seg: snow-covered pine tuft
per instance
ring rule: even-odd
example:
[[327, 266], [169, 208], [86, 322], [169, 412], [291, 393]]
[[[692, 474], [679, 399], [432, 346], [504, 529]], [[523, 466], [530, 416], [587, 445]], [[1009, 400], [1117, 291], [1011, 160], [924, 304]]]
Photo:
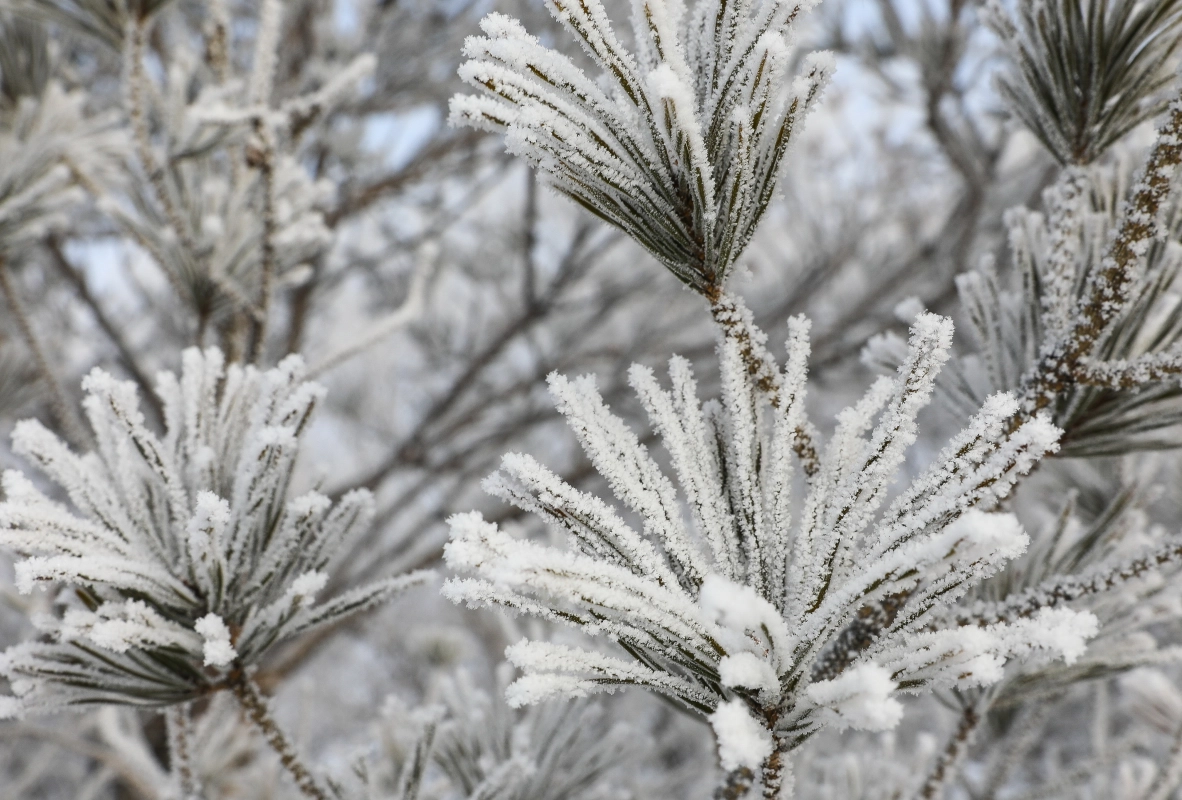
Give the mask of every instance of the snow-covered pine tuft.
[[451, 122], [506, 133], [507, 149], [538, 167], [556, 189], [638, 241], [682, 281], [713, 301], [733, 264], [745, 248], [774, 195], [783, 158], [795, 132], [818, 97], [835, 65], [830, 53], [817, 53], [805, 58], [799, 77], [789, 75], [791, 33], [795, 22], [816, 0], [759, 3], [700, 0], [687, 7], [681, 0], [633, 0], [631, 24], [635, 53], [626, 50], [601, 0], [547, 0], [547, 9], [583, 48], [601, 74], [589, 77], [570, 57], [543, 44], [515, 19], [494, 12], [480, 23], [486, 36], [468, 38], [460, 76], [482, 94], [456, 96], [451, 103]]
[[[1027, 538], [1013, 516], [992, 509], [1039, 459], [1056, 448], [1059, 431], [1040, 415], [1008, 429], [1019, 404], [1008, 394], [991, 397], [927, 470], [910, 483], [884, 512], [881, 508], [917, 433], [916, 416], [926, 404], [951, 345], [952, 325], [948, 319], [925, 313], [914, 320], [905, 362], [895, 377], [879, 379], [860, 402], [844, 411], [800, 502], [794, 499], [793, 439], [803, 424], [807, 340], [798, 321], [774, 406], [746, 366], [739, 342], [724, 330], [719, 342], [721, 402], [700, 403], [688, 363], [676, 357], [670, 364], [671, 390], [664, 390], [650, 370], [634, 366], [630, 379], [664, 444], [681, 490], [663, 473], [632, 431], [604, 405], [591, 378], [550, 377], [551, 392], [593, 464], [615, 496], [644, 526], [635, 531], [612, 505], [569, 485], [527, 455], [510, 454], [485, 484], [488, 491], [567, 530], [570, 547], [564, 550], [513, 537], [474, 513], [455, 515], [445, 560], [457, 571], [475, 574], [446, 582], [445, 595], [473, 606], [498, 605], [569, 625], [615, 642], [629, 658], [543, 642], [522, 641], [506, 654], [525, 673], [507, 692], [513, 705], [644, 685], [711, 717], [725, 765], [742, 773], [759, 752], [766, 792], [781, 784], [782, 756], [828, 725], [884, 730], [899, 721], [895, 691], [996, 682], [1007, 657], [1039, 652], [1073, 659], [1095, 622], [1059, 619], [968, 629], [933, 630], [938, 612], [1025, 550]], [[751, 724], [766, 732], [770, 746], [764, 753]]]
[[43, 712], [98, 703], [161, 706], [183, 702], [230, 684], [277, 643], [361, 610], [425, 579], [426, 572], [385, 579], [316, 603], [337, 554], [370, 523], [372, 500], [366, 491], [348, 493], [336, 504], [316, 492], [289, 498], [288, 491], [300, 439], [323, 389], [303, 380], [303, 362], [292, 356], [270, 371], [224, 364], [220, 350], [185, 350], [181, 377], [161, 372], [157, 392], [163, 404], [166, 431], [162, 439], [147, 428], [133, 386], [96, 369], [85, 379], [86, 407], [97, 450], [80, 456], [35, 420], [17, 424], [13, 447], [38, 467], [69, 498], [69, 507], [46, 496], [18, 471], [4, 473], [5, 502], [0, 503], [0, 543], [23, 557], [15, 564], [20, 591], [62, 585], [63, 616], [41, 620], [44, 639], [13, 646], [0, 655], [0, 672], [9, 679], [19, 702], [4, 705], [13, 713]]

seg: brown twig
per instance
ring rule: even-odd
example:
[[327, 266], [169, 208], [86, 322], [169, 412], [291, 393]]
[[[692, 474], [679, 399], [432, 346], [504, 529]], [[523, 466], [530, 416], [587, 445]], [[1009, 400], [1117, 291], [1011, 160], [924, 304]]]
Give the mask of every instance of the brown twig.
[[983, 718], [983, 709], [979, 704], [971, 703], [964, 707], [958, 725], [919, 791], [917, 797], [923, 800], [934, 800], [943, 794], [946, 784], [954, 776], [956, 768], [968, 747]]
[[1023, 413], [1015, 418], [1026, 418], [1049, 406], [1070, 387], [1087, 380], [1089, 372], [1087, 362], [1110, 323], [1120, 315], [1128, 301], [1137, 265], [1158, 231], [1157, 217], [1169, 193], [1175, 168], [1182, 164], [1182, 94], [1171, 103], [1166, 120], [1159, 129], [1156, 142], [1148, 157], [1140, 179], [1123, 211], [1119, 225], [1098, 271], [1089, 278], [1086, 296], [1079, 301], [1075, 315], [1076, 321], [1065, 342], [1046, 347], [1036, 366], [1025, 382], [1023, 394]]
[[241, 706], [278, 756], [283, 767], [287, 770], [302, 793], [313, 800], [330, 800], [330, 796], [319, 784], [308, 767], [301, 761], [292, 742], [286, 736], [270, 713], [267, 700], [259, 691], [252, 679], [243, 672], [229, 686]]

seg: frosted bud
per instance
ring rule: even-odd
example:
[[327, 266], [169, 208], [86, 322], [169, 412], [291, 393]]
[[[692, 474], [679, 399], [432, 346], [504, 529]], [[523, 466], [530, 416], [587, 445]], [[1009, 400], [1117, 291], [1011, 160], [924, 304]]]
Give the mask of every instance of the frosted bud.
[[204, 662], [205, 666], [215, 666], [220, 667], [228, 665], [238, 655], [231, 643], [229, 630], [224, 621], [220, 616], [211, 613], [197, 620], [195, 626], [196, 632], [204, 638], [203, 648]]
[[755, 770], [771, 755], [773, 748], [772, 733], [751, 715], [742, 701], [732, 700], [720, 704], [709, 718], [717, 739], [720, 760], [723, 768], [730, 771], [743, 767]]

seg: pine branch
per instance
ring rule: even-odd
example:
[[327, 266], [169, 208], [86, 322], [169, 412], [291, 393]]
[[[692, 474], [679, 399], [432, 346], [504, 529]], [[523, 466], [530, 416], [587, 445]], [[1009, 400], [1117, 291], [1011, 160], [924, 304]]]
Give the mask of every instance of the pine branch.
[[1081, 365], [1078, 379], [1081, 384], [1119, 390], [1130, 390], [1148, 384], [1175, 379], [1182, 374], [1182, 354], [1171, 351], [1151, 354], [1129, 361], [1094, 362], [1086, 359]]
[[[783, 800], [791, 795], [791, 776], [784, 751], [778, 747], [762, 764], [761, 774], [762, 790], [764, 800]], [[774, 727], [774, 721], [770, 727]]]
[[334, 800], [329, 792], [321, 786], [311, 771], [300, 759], [294, 745], [287, 737], [270, 713], [268, 700], [261, 694], [251, 678], [243, 672], [229, 686], [243, 709], [270, 746], [279, 757], [280, 762], [290, 775], [303, 795], [314, 800]]
[[1016, 597], [956, 616], [959, 625], [985, 625], [1032, 617], [1043, 608], [1054, 608], [1081, 598], [1110, 591], [1130, 581], [1182, 560], [1182, 542], [1174, 539], [1146, 555], [1130, 559], [1118, 565], [1101, 569], [1087, 575], [1067, 575], [1054, 577], [1037, 586], [1026, 590]]
[[[774, 359], [765, 346], [766, 334], [755, 326], [751, 313], [741, 298], [720, 290], [714, 290], [707, 295], [712, 316], [723, 335], [735, 341], [752, 382], [774, 408], [779, 408], [784, 400], [781, 395], [782, 389], [782, 377]], [[819, 456], [816, 443], [819, 436], [814, 426], [806, 419], [802, 424], [796, 427], [793, 448], [807, 477], [812, 478], [820, 469]]]

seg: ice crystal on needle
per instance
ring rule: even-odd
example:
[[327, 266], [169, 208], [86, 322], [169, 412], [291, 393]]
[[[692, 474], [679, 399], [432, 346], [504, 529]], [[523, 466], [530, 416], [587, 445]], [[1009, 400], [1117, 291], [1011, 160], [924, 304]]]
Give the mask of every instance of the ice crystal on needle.
[[571, 547], [564, 550], [513, 537], [474, 513], [455, 516], [445, 558], [454, 569], [476, 575], [450, 580], [444, 590], [452, 599], [475, 605], [498, 605], [576, 626], [591, 635], [612, 639], [632, 658], [526, 640], [510, 648], [507, 657], [525, 673], [507, 692], [515, 705], [639, 685], [668, 695], [711, 717], [725, 766], [745, 770], [759, 754], [767, 792], [780, 783], [778, 758], [827, 725], [875, 730], [894, 727], [902, 712], [893, 694], [936, 686], [976, 686], [996, 681], [1008, 656], [1076, 656], [1095, 626], [1074, 611], [1016, 625], [935, 629], [936, 613], [1026, 549], [1027, 538], [1014, 516], [991, 510], [1036, 461], [1055, 448], [1059, 430], [1039, 416], [1006, 433], [1018, 403], [1009, 395], [994, 395], [931, 465], [882, 510], [951, 344], [952, 323], [930, 313], [914, 321], [906, 360], [895, 377], [878, 380], [859, 403], [842, 411], [801, 504], [794, 508], [793, 439], [803, 422], [808, 325], [795, 319], [777, 406], [759, 391], [744, 363], [737, 339], [720, 337], [721, 402], [700, 404], [688, 362], [676, 357], [670, 364], [671, 390], [663, 389], [650, 369], [634, 366], [630, 379], [667, 450], [682, 496], [628, 427], [605, 407], [591, 378], [550, 377], [551, 391], [587, 454], [619, 502], [643, 522], [636, 531], [612, 505], [567, 484], [527, 455], [507, 455], [486, 490], [567, 530]]
[[300, 438], [323, 389], [302, 379], [302, 362], [294, 357], [267, 371], [225, 364], [218, 349], [184, 352], [182, 376], [161, 373], [157, 391], [163, 403], [166, 432], [162, 439], [149, 430], [138, 407], [135, 388], [97, 369], [85, 380], [86, 408], [96, 444], [95, 452], [80, 456], [35, 420], [18, 424], [13, 447], [61, 488], [73, 509], [46, 496], [18, 471], [3, 474], [4, 502], [0, 504], [0, 543], [24, 557], [16, 563], [17, 586], [26, 593], [38, 585], [65, 585], [63, 616], [43, 620], [44, 640], [17, 645], [0, 654], [0, 671], [10, 680], [17, 699], [4, 706], [11, 714], [106, 702], [154, 706], [183, 702], [224, 685], [279, 642], [367, 607], [422, 579], [422, 573], [383, 580], [317, 603], [336, 554], [370, 522], [371, 500], [367, 492], [351, 492], [335, 504], [317, 492], [287, 497]]

